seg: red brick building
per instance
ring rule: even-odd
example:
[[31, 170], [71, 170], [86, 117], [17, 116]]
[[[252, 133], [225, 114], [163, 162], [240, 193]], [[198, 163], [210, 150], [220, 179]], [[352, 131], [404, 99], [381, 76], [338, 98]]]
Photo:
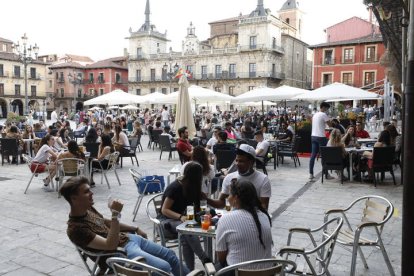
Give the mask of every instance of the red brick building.
[[335, 82], [340, 82], [349, 85], [366, 89], [378, 88], [382, 86], [385, 75], [385, 68], [379, 62], [381, 57], [384, 53], [385, 49], [382, 37], [376, 25], [357, 17], [353, 17], [349, 19], [334, 25], [326, 29], [327, 37], [327, 42], [312, 46], [314, 59], [312, 85], [313, 89]]

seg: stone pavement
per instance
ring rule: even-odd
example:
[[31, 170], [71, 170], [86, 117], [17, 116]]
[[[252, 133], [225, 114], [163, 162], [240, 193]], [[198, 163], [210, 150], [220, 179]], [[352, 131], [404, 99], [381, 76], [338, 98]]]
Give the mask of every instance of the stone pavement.
[[[23, 193], [30, 176], [29, 168], [25, 165], [13, 165], [5, 164], [0, 170], [0, 275], [88, 275], [81, 260], [66, 236], [66, 223], [69, 207], [64, 198], [57, 198], [57, 193], [46, 193], [41, 190], [43, 176], [34, 179], [26, 195]], [[272, 185], [272, 193], [269, 210], [273, 215], [273, 224], [272, 231], [276, 250], [287, 243], [288, 228], [293, 227], [315, 227], [322, 224], [324, 210], [335, 207], [345, 207], [354, 199], [363, 195], [374, 194], [384, 196], [392, 202], [398, 210], [384, 229], [383, 236], [389, 256], [397, 275], [400, 275], [401, 237], [401, 227], [402, 189], [401, 185], [394, 186], [388, 173], [385, 181], [376, 188], [371, 184], [345, 182], [342, 186], [338, 179], [321, 182], [319, 177], [313, 182], [308, 182], [308, 158], [301, 158], [301, 167], [295, 168], [291, 160], [287, 160], [275, 170], [269, 165], [268, 170]], [[118, 170], [123, 185], [118, 186], [114, 175], [110, 174], [111, 189], [99, 184], [100, 174], [94, 175], [97, 186], [93, 189], [96, 208], [106, 216], [110, 214], [106, 204], [108, 196], [115, 196], [125, 203], [121, 222], [138, 225], [150, 235], [152, 234], [152, 226], [145, 213], [145, 203], [149, 196], [144, 199], [135, 223], [132, 223], [132, 212], [137, 196], [136, 188], [128, 171], [133, 166], [129, 159], [124, 159], [124, 168]], [[137, 154], [140, 164], [139, 171], [149, 174], [167, 175], [169, 170], [180, 161], [176, 153], [171, 161], [167, 161], [167, 153], [159, 160], [159, 150], [146, 149], [148, 139], [145, 135], [142, 140], [144, 151]], [[380, 250], [363, 249], [370, 269], [365, 270], [357, 258], [357, 275], [389, 275]], [[350, 266], [351, 254], [337, 245], [332, 259], [330, 269], [332, 275], [348, 275]], [[315, 172], [321, 172], [320, 162], [316, 162]], [[397, 183], [400, 183], [400, 172], [397, 168]]]

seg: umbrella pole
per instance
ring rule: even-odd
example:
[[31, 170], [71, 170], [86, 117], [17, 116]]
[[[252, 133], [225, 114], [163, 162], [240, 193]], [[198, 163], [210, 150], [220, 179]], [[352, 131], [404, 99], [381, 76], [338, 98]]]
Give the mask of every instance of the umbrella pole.
[[262, 101], [262, 113], [264, 117], [264, 102], [262, 99], [261, 103]]

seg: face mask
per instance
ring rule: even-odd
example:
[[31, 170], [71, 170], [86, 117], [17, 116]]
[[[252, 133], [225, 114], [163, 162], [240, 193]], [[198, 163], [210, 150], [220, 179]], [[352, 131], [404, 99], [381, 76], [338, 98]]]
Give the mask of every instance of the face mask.
[[251, 168], [246, 171], [247, 172], [241, 173], [239, 171], [239, 175], [242, 176], [248, 176], [252, 174], [253, 174], [254, 170], [252, 166]]

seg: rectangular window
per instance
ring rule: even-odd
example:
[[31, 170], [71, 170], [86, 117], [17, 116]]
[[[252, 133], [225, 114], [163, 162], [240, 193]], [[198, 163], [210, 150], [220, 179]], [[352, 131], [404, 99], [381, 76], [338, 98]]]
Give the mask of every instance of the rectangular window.
[[59, 73], [57, 71], [55, 75], [57, 81], [59, 78]]
[[0, 83], [0, 96], [4, 96], [4, 84], [2, 83]]
[[186, 68], [186, 70], [193, 74], [194, 73], [193, 70], [193, 65], [187, 65]]
[[0, 64], [0, 76], [4, 76], [4, 65], [2, 64]]
[[329, 49], [330, 50], [324, 50], [324, 57], [323, 64], [326, 65], [332, 65], [334, 64], [333, 55], [333, 50]]
[[151, 69], [150, 72], [150, 79], [151, 81], [155, 81], [155, 69]]
[[162, 88], [162, 94], [167, 94], [167, 88]]
[[277, 42], [276, 38], [274, 36], [272, 39], [272, 47], [275, 48], [276, 48], [277, 44], [276, 42]]
[[142, 58], [142, 48], [137, 48], [137, 58], [140, 59]]
[[345, 48], [344, 51], [344, 63], [353, 63], [354, 61], [353, 62], [354, 56], [354, 49], [352, 48]]
[[30, 68], [30, 74], [29, 78], [34, 79], [36, 79], [36, 68]]
[[89, 96], [94, 96], [94, 89], [92, 88], [90, 88], [88, 94], [89, 92]]
[[222, 76], [222, 66], [220, 65], [216, 65], [215, 68], [215, 78], [221, 78]]
[[229, 95], [234, 96], [234, 86], [229, 86]]
[[343, 73], [342, 76], [342, 83], [346, 84], [347, 85], [351, 85], [351, 86], [353, 85], [352, 74], [353, 73]]
[[33, 97], [36, 97], [37, 87], [33, 85], [32, 85], [30, 89], [31, 93], [32, 98]]
[[150, 91], [150, 93], [155, 93], [156, 91], [156, 89], [155, 88], [151, 88]]
[[332, 74], [323, 74], [323, 76], [322, 85], [325, 86], [331, 84], [332, 84]]
[[204, 65], [202, 66], [201, 67], [201, 75], [202, 79], [207, 79], [207, 67], [208, 66]]
[[180, 89], [175, 87], [175, 88], [173, 89], [175, 93], [176, 92]]
[[62, 99], [64, 96], [64, 88], [61, 88], [60, 91], [60, 95]]
[[235, 78], [236, 76], [236, 64], [230, 64], [229, 67], [229, 77], [231, 78]]
[[60, 75], [59, 82], [63, 83], [64, 81], [64, 76], [63, 72], [60, 72]]
[[53, 84], [52, 80], [49, 80], [49, 88], [52, 88]]
[[249, 42], [250, 49], [256, 49], [257, 47], [257, 37], [255, 36], [251, 36], [250, 39], [250, 44]]
[[368, 62], [372, 62], [376, 61], [375, 58], [376, 60], [375, 46], [370, 46], [366, 48], [366, 61]]
[[276, 76], [276, 65], [274, 64], [272, 64], [272, 77], [275, 78]]
[[105, 89], [101, 88], [99, 90], [99, 95], [103, 95], [104, 94], [104, 90]]
[[167, 69], [166, 68], [162, 68], [162, 76], [161, 77], [163, 81], [166, 81], [167, 79], [168, 74], [167, 73]]
[[14, 66], [14, 77], [19, 78], [21, 77], [20, 66]]
[[139, 82], [141, 81], [141, 70], [139, 69], [137, 70], [136, 71], [136, 81]]
[[104, 77], [104, 73], [99, 73], [98, 80], [99, 83], [104, 83], [105, 82]]
[[89, 83], [93, 83], [94, 81], [94, 74], [93, 73], [89, 73]]
[[121, 82], [121, 75], [118, 73], [116, 73], [115, 78], [115, 82], [118, 84], [122, 83]]
[[248, 91], [250, 91], [256, 88], [254, 87], [256, 86], [249, 86], [248, 89]]
[[375, 72], [365, 72], [364, 75], [364, 86], [373, 86], [375, 81]]
[[21, 94], [21, 85], [20, 84], [16, 84], [15, 87], [15, 96], [20, 96]]
[[215, 91], [217, 92], [221, 92], [221, 87], [215, 87]]
[[256, 77], [256, 63], [249, 63], [249, 77]]
[[78, 98], [82, 98], [82, 89], [80, 88], [78, 88], [78, 93], [77, 91], [78, 97]]
[[136, 95], [141, 95], [141, 89], [136, 89]]

